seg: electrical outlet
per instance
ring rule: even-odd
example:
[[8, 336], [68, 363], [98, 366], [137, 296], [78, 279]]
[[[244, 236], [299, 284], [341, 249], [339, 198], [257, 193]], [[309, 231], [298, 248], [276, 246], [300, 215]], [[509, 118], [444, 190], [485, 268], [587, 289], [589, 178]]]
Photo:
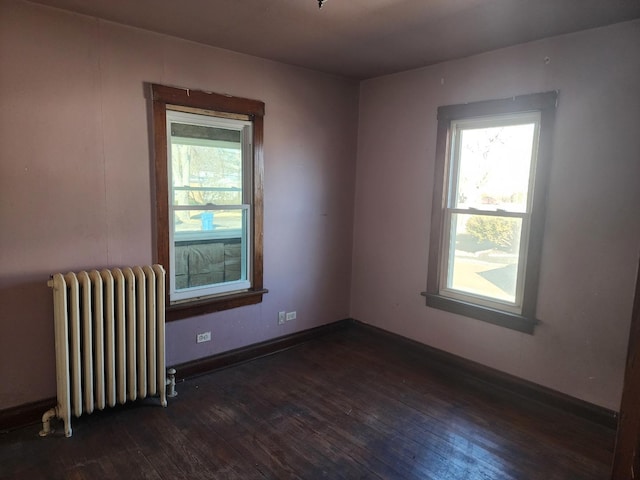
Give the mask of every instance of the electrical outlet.
[[286, 313], [285, 311], [282, 311], [278, 312], [278, 324], [281, 325], [285, 323], [286, 317]]
[[197, 334], [197, 343], [200, 343], [207, 342], [211, 341], [211, 332], [209, 331], [207, 332], [205, 332]]
[[291, 311], [293, 312], [287, 312], [286, 315], [286, 321], [291, 321], [296, 319], [297, 315], [296, 311]]

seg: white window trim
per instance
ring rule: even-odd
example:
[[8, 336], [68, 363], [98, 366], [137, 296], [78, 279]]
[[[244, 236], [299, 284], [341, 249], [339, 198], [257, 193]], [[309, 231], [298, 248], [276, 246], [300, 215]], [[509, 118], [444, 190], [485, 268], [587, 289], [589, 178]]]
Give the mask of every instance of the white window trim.
[[[537, 162], [541, 112], [534, 111], [504, 115], [491, 115], [483, 117], [451, 121], [451, 142], [452, 146], [446, 167], [444, 221], [442, 231], [443, 236], [442, 241], [443, 248], [440, 258], [440, 288], [439, 292], [442, 296], [476, 304], [499, 310], [518, 314], [522, 313], [522, 306], [531, 218], [531, 210], [535, 193], [535, 177]], [[459, 174], [460, 152], [460, 131], [466, 129], [520, 125], [523, 124], [535, 124], [532, 145], [532, 158], [530, 163], [526, 207], [524, 212], [491, 209], [459, 208], [455, 207]], [[511, 302], [455, 289], [448, 286], [452, 263], [451, 237], [453, 214], [461, 214], [507, 218], [518, 218], [522, 220], [516, 287], [515, 301]]]
[[[210, 297], [251, 290], [251, 274], [252, 242], [253, 234], [251, 230], [252, 220], [252, 174], [253, 152], [251, 140], [252, 136], [252, 121], [224, 118], [203, 114], [183, 112], [167, 109], [166, 113], [167, 145], [167, 177], [169, 197], [169, 259], [171, 275], [169, 277], [169, 298], [172, 304], [203, 299]], [[171, 122], [179, 122], [202, 126], [222, 128], [241, 132], [242, 155], [243, 204], [239, 205], [201, 205], [194, 207], [174, 205], [171, 147], [172, 143]], [[214, 285], [197, 286], [178, 290], [176, 286], [175, 265], [175, 245], [176, 237], [174, 212], [180, 210], [237, 210], [243, 210], [243, 221], [245, 225], [245, 235], [240, 229], [239, 236], [243, 245], [243, 252], [241, 266], [241, 280], [226, 282]], [[177, 241], [190, 241], [200, 239], [219, 239], [232, 237], [233, 231], [219, 232], [195, 233], [178, 236]], [[195, 143], [200, 144], [204, 143], [219, 144], [219, 142], [205, 140], [200, 143], [190, 139], [180, 139], [187, 144]]]

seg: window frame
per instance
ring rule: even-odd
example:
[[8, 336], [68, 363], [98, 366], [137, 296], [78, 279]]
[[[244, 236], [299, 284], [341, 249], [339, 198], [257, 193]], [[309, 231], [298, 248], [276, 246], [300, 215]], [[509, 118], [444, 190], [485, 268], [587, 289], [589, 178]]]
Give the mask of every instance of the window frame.
[[251, 143], [253, 148], [251, 167], [251, 196], [248, 232], [250, 239], [250, 258], [247, 258], [249, 274], [250, 288], [242, 290], [171, 302], [168, 288], [165, 299], [166, 321], [177, 320], [203, 314], [260, 303], [264, 294], [268, 292], [263, 286], [263, 183], [264, 177], [263, 154], [263, 121], [265, 106], [261, 101], [195, 90], [151, 84], [153, 127], [155, 194], [155, 229], [156, 261], [164, 266], [167, 271], [167, 276], [171, 278], [170, 258], [171, 224], [169, 216], [172, 212], [169, 203], [168, 139], [167, 130], [167, 110], [250, 121], [252, 125]]
[[[552, 133], [557, 102], [557, 92], [553, 91], [502, 99], [439, 107], [437, 117], [438, 121], [429, 253], [428, 261], [427, 290], [421, 294], [426, 297], [426, 306], [462, 315], [527, 333], [533, 333], [537, 322], [536, 309], [546, 203], [552, 144]], [[522, 114], [529, 112], [538, 112], [540, 117], [536, 162], [530, 204], [530, 219], [524, 264], [524, 282], [520, 309], [498, 309], [494, 302], [473, 303], [467, 295], [463, 298], [441, 294], [443, 274], [442, 270], [449, 264], [444, 257], [448, 252], [445, 243], [449, 226], [445, 224], [448, 201], [448, 181], [452, 181], [448, 173], [452, 150], [452, 136], [455, 123], [467, 120], [481, 120], [485, 118]]]

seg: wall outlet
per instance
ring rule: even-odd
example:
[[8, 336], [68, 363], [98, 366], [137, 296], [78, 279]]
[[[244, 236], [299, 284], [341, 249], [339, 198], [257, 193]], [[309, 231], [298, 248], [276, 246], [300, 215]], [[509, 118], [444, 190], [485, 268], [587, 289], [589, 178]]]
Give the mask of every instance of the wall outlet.
[[278, 324], [281, 325], [285, 323], [286, 317], [286, 313], [285, 311], [282, 311], [278, 312]]
[[197, 343], [200, 343], [207, 342], [211, 341], [211, 332], [209, 331], [207, 332], [205, 332], [197, 334]]
[[296, 311], [291, 311], [293, 312], [287, 312], [286, 315], [286, 321], [291, 321], [296, 319], [297, 315]]

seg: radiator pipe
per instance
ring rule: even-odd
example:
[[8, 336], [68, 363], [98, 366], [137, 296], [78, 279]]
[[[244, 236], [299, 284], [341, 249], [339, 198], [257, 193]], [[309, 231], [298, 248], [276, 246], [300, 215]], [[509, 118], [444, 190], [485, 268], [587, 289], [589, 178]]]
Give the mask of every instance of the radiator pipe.
[[58, 417], [58, 412], [57, 407], [53, 407], [44, 413], [42, 417], [42, 421], [43, 429], [39, 432], [39, 436], [44, 437], [54, 433], [55, 430], [51, 428], [51, 419]]
[[167, 397], [168, 397], [172, 398], [177, 396], [178, 394], [175, 390], [176, 380], [175, 382], [176, 370], [173, 368], [169, 368], [167, 372], [168, 373], [167, 386], [168, 386], [167, 393]]

